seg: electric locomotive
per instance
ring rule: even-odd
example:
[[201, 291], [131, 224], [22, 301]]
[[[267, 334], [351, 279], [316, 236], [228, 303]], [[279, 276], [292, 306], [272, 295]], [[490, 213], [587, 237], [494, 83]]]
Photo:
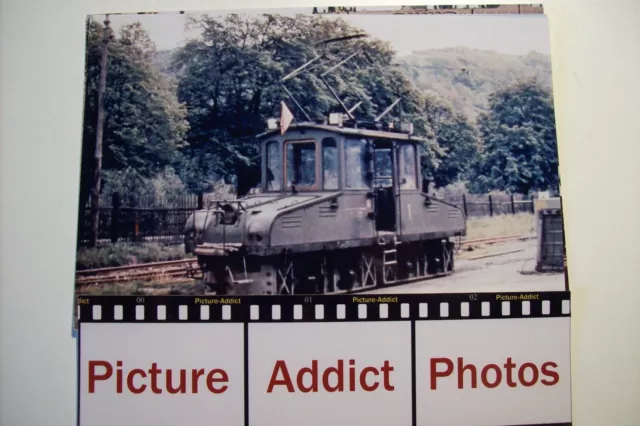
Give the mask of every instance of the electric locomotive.
[[[466, 219], [462, 209], [428, 194], [428, 181], [421, 179], [419, 146], [427, 141], [413, 135], [412, 123], [401, 122], [398, 128], [382, 124], [382, 117], [397, 104], [399, 99], [371, 122], [355, 120], [352, 113], [356, 106], [348, 110], [336, 95], [346, 113], [333, 113], [321, 121], [310, 120], [296, 122], [283, 102], [281, 120], [269, 119], [266, 131], [255, 138], [261, 149], [261, 179], [259, 193], [228, 201], [217, 201], [193, 213], [188, 219], [184, 230], [186, 251], [196, 255], [203, 273], [203, 284], [219, 295], [329, 294], [358, 291], [453, 273], [455, 239], [466, 235]], [[300, 73], [316, 57], [284, 78]]]
[[339, 124], [302, 123], [290, 125], [284, 134], [278, 129], [271, 129], [257, 137], [261, 147], [262, 179], [259, 193], [231, 201], [219, 201], [190, 215], [185, 230], [186, 251], [196, 254], [204, 275], [204, 284], [219, 294], [325, 294], [353, 291], [401, 282], [405, 280], [453, 272], [455, 237], [466, 234], [465, 215], [460, 208], [428, 194], [428, 181], [420, 181], [418, 144], [425, 142], [407, 132], [344, 127]]

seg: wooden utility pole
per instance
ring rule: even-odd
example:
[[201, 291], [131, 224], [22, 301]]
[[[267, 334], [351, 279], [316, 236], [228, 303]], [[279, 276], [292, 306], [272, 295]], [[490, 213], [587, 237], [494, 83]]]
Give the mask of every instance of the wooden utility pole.
[[109, 14], [105, 16], [100, 67], [100, 72], [98, 92], [97, 118], [95, 147], [94, 156], [95, 164], [94, 162], [93, 185], [91, 199], [91, 246], [95, 247], [97, 244], [99, 225], [99, 211], [100, 185], [102, 162], [102, 149], [104, 118], [104, 97], [106, 85], [108, 46], [111, 36]]

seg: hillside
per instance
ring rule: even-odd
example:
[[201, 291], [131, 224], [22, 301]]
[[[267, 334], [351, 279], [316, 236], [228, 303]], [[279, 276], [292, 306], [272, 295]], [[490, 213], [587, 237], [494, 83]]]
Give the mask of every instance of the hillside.
[[424, 90], [433, 92], [450, 102], [455, 109], [462, 112], [474, 121], [479, 112], [486, 111], [488, 94], [522, 79], [535, 77], [547, 87], [551, 87], [551, 65], [549, 56], [535, 52], [519, 56], [466, 48], [449, 48], [447, 49], [433, 49], [415, 52], [411, 55], [400, 57], [395, 61], [400, 69], [404, 70], [417, 86]]
[[[523, 78], [537, 77], [540, 82], [549, 87], [551, 86], [551, 65], [549, 56], [535, 52], [520, 56], [466, 48], [448, 48], [417, 51], [410, 55], [396, 58], [395, 63], [420, 89], [434, 93], [451, 103], [455, 110], [462, 112], [474, 122], [478, 113], [486, 110], [488, 95], [496, 90], [507, 86]], [[174, 51], [157, 51], [152, 63], [159, 71], [177, 77], [169, 68], [171, 55]]]
[[155, 55], [152, 59], [152, 65], [158, 70], [164, 73], [175, 77], [175, 74], [170, 70], [171, 60], [172, 55], [176, 52], [175, 48], [174, 50], [161, 50], [157, 51]]

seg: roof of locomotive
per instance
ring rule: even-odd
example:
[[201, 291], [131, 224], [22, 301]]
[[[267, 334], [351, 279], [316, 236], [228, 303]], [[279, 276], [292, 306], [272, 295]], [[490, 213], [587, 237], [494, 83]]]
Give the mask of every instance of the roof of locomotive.
[[[367, 129], [361, 128], [342, 127], [334, 125], [326, 125], [309, 122], [304, 122], [290, 125], [287, 130], [294, 130], [311, 129], [337, 133], [349, 136], [360, 136], [381, 139], [389, 139], [405, 141], [420, 142], [426, 142], [426, 139], [410, 135], [405, 133]], [[271, 129], [256, 136], [259, 139], [264, 139], [280, 132], [279, 128], [275, 129]]]

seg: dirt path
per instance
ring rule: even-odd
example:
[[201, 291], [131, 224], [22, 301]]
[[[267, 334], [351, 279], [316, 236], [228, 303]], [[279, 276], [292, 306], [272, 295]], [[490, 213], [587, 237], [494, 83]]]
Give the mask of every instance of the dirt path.
[[[536, 253], [536, 240], [522, 242], [514, 242], [497, 245], [491, 249], [479, 251], [477, 255], [499, 252], [522, 250], [511, 254], [474, 260], [461, 259], [456, 262], [456, 272], [451, 276], [402, 285], [379, 289], [367, 292], [369, 294], [406, 293], [457, 293], [522, 291], [522, 292], [545, 291], [561, 291], [565, 289], [564, 273], [549, 273], [539, 274], [534, 272]], [[465, 257], [476, 256], [466, 252]]]

